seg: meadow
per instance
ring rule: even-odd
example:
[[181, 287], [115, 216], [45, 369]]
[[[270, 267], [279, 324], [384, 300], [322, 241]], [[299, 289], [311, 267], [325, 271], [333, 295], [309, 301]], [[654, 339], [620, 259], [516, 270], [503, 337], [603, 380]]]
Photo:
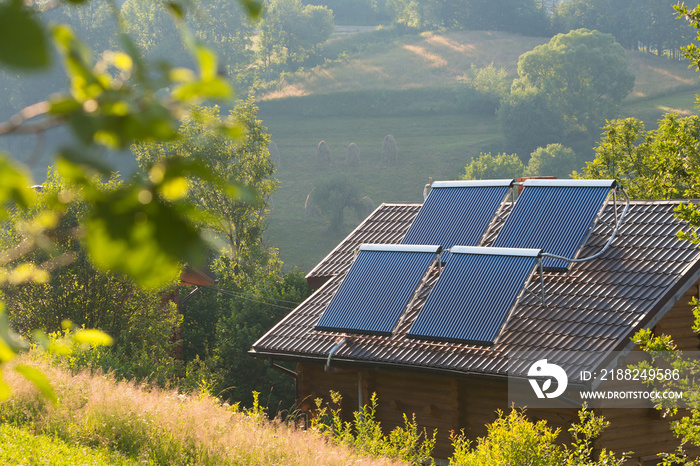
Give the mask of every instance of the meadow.
[[11, 398], [0, 405], [0, 463], [32, 465], [134, 465], [139, 464], [162, 465], [182, 464], [195, 465], [256, 465], [293, 464], [301, 466], [336, 465], [394, 465], [399, 463], [388, 459], [368, 457], [344, 447], [331, 445], [324, 437], [314, 431], [293, 428], [293, 424], [269, 420], [260, 406], [242, 412], [206, 394], [181, 395], [175, 391], [158, 389], [124, 381], [117, 381], [110, 375], [86, 372], [73, 373], [40, 357], [25, 354], [19, 362], [29, 362], [43, 372], [50, 380], [59, 402], [52, 404], [23, 379], [19, 378], [7, 365], [3, 365], [3, 377], [13, 390]]
[[[343, 231], [330, 232], [324, 219], [304, 217], [304, 201], [319, 179], [344, 174], [377, 205], [383, 202], [421, 202], [423, 186], [431, 179], [456, 179], [463, 174], [465, 166], [482, 152], [501, 152], [502, 136], [495, 113], [470, 113], [460, 103], [460, 86], [473, 65], [480, 67], [490, 65], [507, 70], [509, 77], [516, 77], [518, 56], [548, 40], [500, 32], [460, 31], [397, 36], [391, 30], [379, 30], [339, 35], [331, 39], [323, 51], [325, 62], [316, 67], [286, 76], [259, 97], [260, 116], [280, 150], [281, 158], [276, 175], [281, 184], [273, 199], [273, 207], [266, 238], [270, 245], [278, 248], [287, 268], [296, 266], [307, 272], [362, 220], [347, 212]], [[624, 103], [620, 117], [640, 117], [650, 130], [665, 112], [674, 111], [683, 115], [696, 114], [695, 94], [700, 91], [698, 72], [688, 68], [686, 61], [673, 61], [647, 53], [627, 51], [629, 67], [636, 75], [635, 87]], [[381, 160], [382, 140], [388, 134], [393, 134], [399, 147], [398, 166], [386, 166]], [[331, 148], [332, 166], [321, 170], [316, 163], [317, 145], [323, 139]], [[345, 166], [346, 148], [352, 141], [360, 146], [361, 165], [356, 168]]]

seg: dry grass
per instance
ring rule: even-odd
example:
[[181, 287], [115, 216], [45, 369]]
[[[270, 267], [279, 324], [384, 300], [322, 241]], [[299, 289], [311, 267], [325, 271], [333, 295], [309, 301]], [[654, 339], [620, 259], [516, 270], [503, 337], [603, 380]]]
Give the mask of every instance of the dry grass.
[[472, 31], [453, 31], [444, 33], [425, 33], [418, 36], [409, 35], [375, 45], [371, 52], [348, 57], [344, 61], [298, 73], [288, 78], [275, 89], [261, 96], [261, 100], [352, 90], [379, 89], [409, 89], [426, 86], [452, 85], [470, 70], [472, 64], [482, 67], [493, 63], [497, 67], [505, 67], [510, 75], [514, 76], [519, 55], [548, 40], [544, 38], [535, 38], [500, 32]]
[[398, 463], [387, 460], [366, 458], [347, 449], [330, 446], [316, 433], [291, 428], [279, 422], [268, 421], [261, 415], [236, 412], [210, 396], [182, 397], [175, 392], [144, 388], [131, 383], [114, 381], [110, 376], [90, 374], [86, 372], [72, 375], [65, 370], [40, 361], [31, 361], [50, 378], [60, 401], [53, 407], [25, 382], [6, 369], [3, 374], [15, 391], [10, 401], [0, 405], [0, 420], [34, 430], [38, 433], [50, 433], [72, 444], [105, 447], [141, 461], [153, 464], [237, 464], [251, 465], [286, 464], [317, 466], [322, 465], [389, 465]]
[[[528, 37], [504, 32], [484, 31], [452, 31], [440, 33], [430, 32], [415, 36], [410, 35], [375, 45], [372, 50], [347, 57], [344, 61], [326, 65], [295, 74], [261, 97], [262, 100], [353, 90], [380, 89], [409, 89], [426, 86], [451, 86], [469, 71], [473, 64], [481, 68], [492, 63], [498, 68], [504, 67], [512, 78], [516, 76], [518, 59], [521, 54], [547, 42], [547, 38]], [[630, 70], [636, 75], [635, 87], [628, 100], [647, 98], [700, 84], [696, 70], [687, 69], [687, 61], [673, 61], [647, 53], [626, 51]]]

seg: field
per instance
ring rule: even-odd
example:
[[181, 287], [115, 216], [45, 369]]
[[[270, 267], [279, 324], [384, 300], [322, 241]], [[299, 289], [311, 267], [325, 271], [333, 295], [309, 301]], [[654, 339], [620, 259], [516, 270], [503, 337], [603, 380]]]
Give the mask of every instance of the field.
[[[281, 257], [288, 269], [296, 265], [307, 272], [361, 221], [351, 212], [347, 213], [343, 232], [330, 232], [323, 220], [304, 217], [304, 202], [318, 179], [343, 174], [377, 205], [383, 202], [421, 202], [423, 186], [431, 179], [456, 179], [463, 173], [465, 165], [482, 151], [496, 153], [501, 150], [502, 138], [495, 114], [465, 114], [459, 103], [459, 85], [473, 64], [480, 67], [490, 64], [505, 68], [511, 77], [515, 76], [518, 56], [547, 40], [496, 32], [465, 31], [402, 36], [394, 37], [390, 31], [378, 30], [336, 36], [325, 47], [326, 62], [321, 66], [289, 76], [260, 97], [260, 116], [280, 150], [281, 160], [276, 173], [281, 185], [273, 198], [273, 209], [266, 237], [269, 245], [279, 248]], [[675, 111], [684, 115], [695, 113], [695, 94], [700, 91], [698, 73], [688, 68], [686, 62], [675, 62], [649, 54], [629, 51], [628, 56], [629, 67], [636, 75], [635, 88], [625, 102], [620, 117], [635, 116], [645, 121], [649, 130], [665, 112]], [[387, 166], [381, 162], [381, 144], [387, 133], [395, 136], [399, 149], [399, 166]], [[320, 140], [326, 141], [332, 151], [332, 166], [324, 170], [316, 166], [316, 150]], [[361, 148], [360, 168], [345, 167], [346, 148], [353, 141]]]

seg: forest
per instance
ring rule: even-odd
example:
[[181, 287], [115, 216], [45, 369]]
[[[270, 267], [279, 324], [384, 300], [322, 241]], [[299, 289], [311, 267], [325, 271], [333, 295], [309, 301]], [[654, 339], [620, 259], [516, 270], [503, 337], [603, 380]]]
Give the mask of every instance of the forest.
[[[289, 375], [247, 355], [250, 345], [310, 294], [303, 275], [381, 202], [417, 202], [428, 179], [475, 179], [549, 175], [560, 177], [615, 177], [637, 198], [694, 198], [697, 173], [674, 161], [678, 151], [694, 151], [700, 133], [693, 100], [700, 81], [687, 62], [697, 65], [695, 1], [681, 15], [667, 0], [506, 0], [496, 8], [486, 0], [204, 0], [198, 3], [127, 0], [4, 1], [0, 4], [0, 87], [5, 97], [0, 104], [0, 248], [0, 361], [4, 364], [33, 345], [51, 352], [67, 369], [111, 372], [115, 380], [212, 396], [224, 403], [283, 418], [295, 413], [295, 387]], [[197, 286], [181, 282], [183, 267], [209, 277], [212, 284]], [[17, 372], [52, 396], [45, 378], [23, 368]], [[697, 211], [690, 206], [685, 219], [697, 222]], [[18, 413], [0, 410], [2, 422]], [[1, 378], [0, 396], [11, 396]], [[682, 135], [676, 147], [666, 142]]]

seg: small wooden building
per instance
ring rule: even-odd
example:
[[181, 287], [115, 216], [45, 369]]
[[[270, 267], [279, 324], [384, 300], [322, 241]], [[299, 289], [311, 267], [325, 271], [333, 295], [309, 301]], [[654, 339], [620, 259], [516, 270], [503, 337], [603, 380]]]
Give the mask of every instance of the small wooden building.
[[[673, 215], [678, 201], [631, 201], [627, 207], [609, 197], [601, 208], [575, 255], [592, 260], [571, 263], [565, 273], [535, 269], [525, 287], [533, 292], [520, 292], [493, 344], [485, 346], [461, 341], [444, 341], [410, 337], [411, 327], [452, 259], [431, 266], [390, 334], [366, 334], [316, 328], [352, 266], [360, 244], [400, 244], [422, 208], [419, 204], [382, 204], [306, 276], [310, 287], [318, 290], [255, 343], [250, 354], [271, 361], [296, 361], [295, 377], [300, 405], [310, 410], [316, 397], [327, 397], [331, 389], [343, 394], [343, 411], [348, 415], [376, 393], [379, 401], [377, 416], [387, 430], [403, 424], [402, 415], [414, 413], [420, 427], [439, 430], [435, 457], [446, 458], [451, 454], [449, 432], [463, 430], [471, 439], [487, 434], [485, 425], [496, 419], [496, 410], [509, 410], [507, 355], [514, 351], [574, 351], [580, 367], [601, 367], [612, 362], [608, 356], [638, 352], [630, 338], [642, 327], [673, 336], [680, 350], [698, 350], [700, 341], [691, 328], [694, 318], [689, 301], [700, 294], [700, 256], [697, 246], [677, 239], [676, 234], [686, 226]], [[612, 422], [598, 442], [617, 452], [634, 451], [630, 464], [655, 464], [657, 452], [674, 450], [677, 445], [667, 419], [662, 419], [650, 403], [633, 408], [602, 408], [597, 410]], [[569, 443], [567, 429], [577, 418], [577, 407], [563, 405], [557, 408], [527, 408], [530, 420], [545, 419], [552, 427], [562, 427], [561, 441]], [[501, 202], [477, 245], [492, 248], [516, 204], [506, 198]], [[500, 294], [499, 282], [491, 285], [493, 295]], [[539, 295], [540, 285], [544, 286], [545, 305]], [[625, 217], [613, 236], [613, 226]]]

